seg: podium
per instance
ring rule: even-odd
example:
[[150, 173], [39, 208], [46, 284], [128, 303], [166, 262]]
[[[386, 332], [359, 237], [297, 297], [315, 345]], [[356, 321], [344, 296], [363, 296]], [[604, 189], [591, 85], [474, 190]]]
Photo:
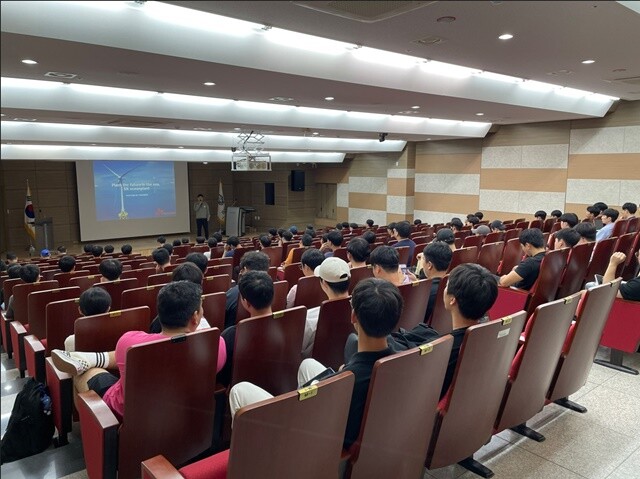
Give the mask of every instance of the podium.
[[226, 223], [225, 228], [227, 236], [243, 236], [245, 229], [245, 210], [240, 207], [227, 207], [226, 214]]
[[54, 244], [55, 244], [53, 234], [53, 221], [51, 217], [36, 219], [34, 225], [35, 223], [36, 244], [35, 246], [38, 253], [43, 249], [47, 249], [51, 250], [55, 249]]

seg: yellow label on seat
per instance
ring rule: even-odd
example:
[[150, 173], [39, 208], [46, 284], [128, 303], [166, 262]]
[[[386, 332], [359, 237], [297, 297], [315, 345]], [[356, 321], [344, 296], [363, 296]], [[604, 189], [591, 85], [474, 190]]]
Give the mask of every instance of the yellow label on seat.
[[572, 303], [573, 299], [572, 297], [565, 297], [564, 300], [564, 304], [568, 304]]
[[276, 319], [280, 318], [284, 316], [284, 311], [273, 312], [273, 318]]
[[412, 287], [415, 287], [419, 285], [420, 284], [419, 281], [413, 281], [412, 283]]
[[312, 397], [316, 396], [318, 392], [318, 388], [317, 385], [312, 385], [305, 388], [299, 389], [298, 391], [299, 401], [303, 401]]
[[509, 316], [504, 317], [502, 320], [502, 324], [505, 325], [510, 324], [512, 321], [512, 316], [509, 315]]
[[428, 343], [419, 346], [420, 356], [425, 355], [433, 351], [433, 347], [432, 343]]
[[146, 289], [148, 291], [153, 290], [154, 288], [154, 286], [147, 286]]
[[121, 316], [121, 311], [119, 310], [115, 311], [111, 311], [109, 314], [109, 317], [116, 317]]

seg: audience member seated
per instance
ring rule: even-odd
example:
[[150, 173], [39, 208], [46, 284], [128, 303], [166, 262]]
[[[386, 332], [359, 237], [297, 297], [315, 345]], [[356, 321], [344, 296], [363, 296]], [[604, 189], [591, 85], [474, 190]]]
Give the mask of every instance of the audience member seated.
[[[19, 276], [24, 283], [35, 283], [39, 282], [40, 278], [40, 270], [37, 265], [31, 264], [27, 264], [22, 266], [16, 266], [20, 268], [19, 272]], [[10, 319], [14, 319], [14, 312], [13, 307], [14, 297], [12, 294], [8, 299], [4, 314], [5, 318]]]
[[544, 224], [545, 219], [546, 221], [547, 213], [543, 210], [539, 210], [535, 212], [534, 216], [536, 220], [539, 220]]
[[403, 284], [407, 284], [414, 280], [416, 276], [406, 274], [400, 269], [399, 262], [399, 255], [396, 249], [389, 246], [384, 245], [377, 248], [371, 252], [370, 259], [370, 263], [372, 267], [372, 271], [375, 278], [383, 279], [390, 282], [396, 286]]
[[48, 249], [42, 249], [40, 253], [40, 258], [44, 259], [48, 259], [51, 257], [50, 252]]
[[613, 231], [615, 221], [618, 219], [619, 213], [616, 209], [608, 208], [602, 211], [601, 217], [603, 226], [597, 233], [596, 238], [596, 242], [601, 241], [610, 237]]
[[224, 248], [224, 257], [233, 257], [235, 250], [238, 246], [240, 244], [239, 239], [237, 236], [230, 236], [227, 240], [227, 241]]
[[414, 241], [410, 239], [411, 229], [409, 223], [405, 222], [399, 222], [394, 229], [394, 236], [398, 241], [392, 246], [395, 248], [407, 246], [409, 247], [409, 257], [410, 262], [413, 258], [416, 245]]
[[637, 210], [637, 205], [633, 203], [629, 202], [627, 202], [622, 205], [622, 211], [620, 215], [620, 219], [626, 220], [631, 218], [636, 216], [635, 215]]
[[523, 253], [528, 257], [518, 265], [509, 273], [500, 277], [499, 285], [505, 287], [514, 286], [521, 289], [528, 290], [533, 286], [538, 276], [541, 263], [545, 255], [545, 247], [543, 234], [538, 228], [523, 230], [520, 234], [519, 239]]
[[495, 220], [491, 222], [489, 226], [491, 230], [491, 232], [501, 232], [505, 231], [505, 227], [501, 220]]
[[67, 254], [67, 250], [65, 246], [62, 245], [58, 247], [56, 251], [57, 251], [57, 256], [63, 256]]
[[557, 210], [553, 210], [550, 214], [550, 216], [554, 217], [557, 220], [555, 221], [559, 221], [562, 215], [562, 213], [561, 211], [556, 209]]
[[165, 243], [161, 248], [165, 249], [169, 254], [170, 255], [172, 255], [173, 251], [173, 245], [171, 244]]
[[590, 223], [594, 223], [595, 219], [600, 215], [600, 209], [594, 206], [588, 206], [586, 209], [586, 215], [585, 219]]
[[374, 222], [372, 219], [367, 219], [366, 222], [368, 228], [371, 229], [373, 228]]
[[341, 247], [343, 239], [343, 235], [340, 231], [334, 230], [327, 234], [328, 243], [329, 250], [326, 252], [324, 254], [326, 258], [333, 256], [335, 250]]
[[349, 268], [363, 267], [366, 266], [366, 262], [370, 254], [369, 243], [361, 237], [355, 237], [350, 240], [346, 247], [347, 253], [347, 257], [349, 261]]
[[118, 279], [122, 273], [122, 265], [120, 261], [116, 259], [106, 259], [101, 262], [99, 267], [99, 271], [102, 276], [99, 282], [105, 282], [114, 281]]
[[8, 265], [18, 264], [18, 258], [16, 254], [12, 252], [7, 252], [5, 255], [6, 263]]
[[[257, 251], [250, 251], [245, 254], [240, 261], [239, 268], [239, 280], [245, 272], [256, 271], [268, 272], [270, 262], [268, 256], [264, 253]], [[235, 324], [237, 312], [239, 293], [238, 285], [235, 285], [228, 290], [226, 294], [225, 319], [225, 329]]]
[[451, 229], [454, 233], [462, 231], [464, 224], [463, 224], [461, 219], [456, 217], [452, 218], [452, 219], [450, 223]]
[[419, 274], [419, 279], [432, 279], [430, 295], [424, 319], [425, 323], [431, 315], [435, 306], [438, 288], [441, 280], [446, 274], [452, 258], [452, 251], [445, 243], [441, 242], [428, 244], [418, 256], [418, 261], [420, 269]]
[[455, 242], [455, 238], [454, 234], [452, 230], [447, 228], [442, 228], [437, 232], [435, 237], [434, 242], [443, 242], [448, 245], [451, 250], [454, 251], [456, 250]]
[[205, 244], [205, 237], [203, 236], [197, 236], [196, 239], [196, 243], [200, 245]]
[[96, 245], [92, 246], [91, 252], [94, 257], [101, 257], [104, 251], [103, 247], [99, 245]]
[[[386, 337], [397, 325], [402, 309], [402, 298], [396, 287], [389, 283], [379, 279], [369, 278], [359, 282], [353, 292], [352, 304], [353, 310], [351, 320], [358, 334], [358, 351], [344, 367], [342, 371], [350, 371], [356, 376], [344, 440], [344, 447], [349, 448], [358, 437], [366, 403], [373, 366], [378, 359], [391, 355], [393, 351], [387, 345]], [[272, 397], [268, 392], [248, 382], [240, 382], [231, 389], [229, 398], [232, 418], [241, 407]], [[307, 383], [327, 369], [324, 365], [310, 358], [302, 361], [298, 374], [299, 387]]]
[[[318, 250], [314, 248], [310, 248], [304, 252], [301, 257], [301, 265], [300, 267], [305, 277], [313, 276], [315, 270], [325, 259], [324, 255]], [[286, 304], [287, 309], [294, 307], [297, 290], [297, 284], [292, 286], [287, 295]]]
[[61, 272], [66, 273], [71, 272], [75, 270], [76, 260], [73, 256], [67, 255], [61, 257], [58, 261], [58, 267]]
[[160, 247], [166, 244], [166, 237], [164, 236], [158, 236], [156, 240], [157, 244], [158, 242], [158, 247]]
[[[303, 234], [300, 240], [298, 247], [303, 248], [310, 248], [313, 240], [311, 236], [307, 234]], [[291, 248], [285, 260], [282, 265], [282, 268], [293, 263], [293, 250], [296, 248]]]
[[472, 226], [470, 227], [474, 228], [477, 226], [480, 221], [479, 217], [478, 219], [474, 214], [468, 214], [465, 222], [465, 226]]
[[[640, 301], [640, 272], [637, 277], [627, 282], [622, 282], [616, 297], [631, 301]], [[607, 268], [603, 277], [603, 283], [611, 282], [616, 279], [616, 268], [626, 260], [626, 255], [621, 252], [615, 252], [611, 257]], [[636, 255], [640, 262], [640, 251]]]
[[483, 220], [484, 214], [482, 212], [478, 211], [473, 215], [475, 216], [481, 221]]
[[572, 228], [576, 226], [580, 221], [575, 213], [565, 213], [560, 217], [561, 227], [562, 228]]
[[181, 244], [185, 245], [190, 243], [190, 238], [188, 237], [184, 237], [182, 238], [181, 239]]
[[181, 243], [180, 239], [175, 239], [172, 241], [172, 245], [173, 247], [180, 246], [181, 246], [182, 243]]
[[393, 238], [394, 236], [394, 230], [397, 224], [398, 223], [392, 222], [387, 225], [387, 234], [391, 237]]
[[185, 259], [185, 262], [195, 264], [199, 268], [203, 275], [205, 274], [208, 266], [208, 261], [204, 253], [197, 252], [193, 252], [188, 254]]
[[164, 268], [170, 264], [170, 254], [165, 247], [155, 249], [152, 253], [152, 257], [156, 265], [156, 273], [160, 273], [164, 272]]
[[132, 246], [129, 244], [125, 244], [121, 246], [121, 253], [128, 256], [132, 254]]
[[[80, 296], [79, 301], [79, 311], [82, 316], [91, 316], [108, 312], [111, 307], [111, 297], [105, 289], [96, 287], [91, 287], [83, 292]], [[64, 345], [65, 351], [70, 352], [75, 350], [75, 335], [73, 334], [65, 338]]]
[[271, 241], [270, 237], [266, 235], [263, 235], [259, 237], [260, 249], [271, 247]]
[[[126, 367], [126, 352], [131, 346], [195, 331], [203, 314], [201, 295], [203, 289], [198, 285], [188, 281], [180, 281], [166, 284], [158, 294], [157, 307], [162, 329], [160, 334], [151, 334], [141, 331], [129, 331], [119, 339], [115, 351], [101, 352], [68, 352], [54, 349], [51, 356], [55, 366], [62, 371], [74, 376], [74, 385], [77, 392], [95, 391], [101, 397], [121, 422], [124, 414], [124, 383]], [[219, 372], [226, 359], [226, 348], [221, 339], [218, 352], [217, 369]], [[106, 370], [118, 366], [120, 374], [119, 378]]]
[[604, 225], [603, 221], [602, 220], [602, 214], [605, 210], [609, 208], [607, 204], [603, 202], [596, 202], [593, 206], [598, 208], [600, 212], [599, 213], [594, 220], [594, 224], [595, 224], [597, 230], [600, 230]]
[[361, 237], [366, 240], [368, 244], [374, 244], [376, 241], [376, 236], [374, 232], [372, 231], [365, 231], [362, 235]]
[[480, 225], [475, 228], [471, 230], [472, 234], [479, 236], [487, 236], [491, 231], [490, 227], [486, 225]]
[[579, 234], [580, 238], [577, 244], [584, 244], [596, 241], [596, 236], [597, 232], [594, 224], [586, 222], [582, 222], [572, 228]]
[[83, 250], [85, 255], [92, 255], [93, 247], [93, 245], [91, 244], [86, 244], [83, 246]]
[[565, 248], [572, 248], [578, 244], [581, 238], [580, 234], [574, 229], [570, 228], [565, 228], [556, 232], [555, 235], [554, 250]]
[[109, 244], [104, 247], [104, 253], [107, 254], [111, 254], [113, 253], [115, 249], [114, 246]]

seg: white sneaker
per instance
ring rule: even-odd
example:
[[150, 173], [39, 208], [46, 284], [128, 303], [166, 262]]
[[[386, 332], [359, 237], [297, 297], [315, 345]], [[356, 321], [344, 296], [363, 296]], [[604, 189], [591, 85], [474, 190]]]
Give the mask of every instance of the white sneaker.
[[57, 349], [53, 349], [51, 353], [52, 360], [56, 368], [64, 372], [73, 376], [82, 374], [87, 371], [90, 367], [89, 363], [78, 354]]

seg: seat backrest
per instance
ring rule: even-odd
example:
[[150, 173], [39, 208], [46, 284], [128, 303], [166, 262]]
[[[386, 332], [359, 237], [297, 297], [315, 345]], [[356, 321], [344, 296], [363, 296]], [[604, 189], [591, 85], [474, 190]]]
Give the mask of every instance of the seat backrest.
[[514, 267], [518, 265], [521, 261], [523, 254], [519, 238], [514, 238], [507, 240], [505, 234], [505, 241], [506, 241], [502, 255], [500, 270], [499, 274], [504, 275], [510, 273]]
[[121, 299], [121, 309], [128, 309], [143, 306], [149, 307], [150, 311], [150, 317], [154, 319], [157, 315], [157, 295], [164, 285], [160, 284], [158, 285], [148, 286], [130, 289], [123, 291]]
[[432, 279], [425, 279], [406, 284], [400, 285], [398, 288], [403, 298], [403, 306], [401, 315], [398, 324], [398, 329], [402, 328], [406, 330], [410, 330], [424, 321], [427, 307], [430, 296]]
[[603, 275], [608, 265], [609, 261], [614, 249], [617, 238], [613, 237], [612, 237], [596, 242], [590, 263], [585, 276], [585, 281], [593, 281], [594, 275], [597, 274]]
[[575, 324], [569, 330], [547, 398], [551, 401], [566, 397], [574, 393], [585, 384], [593, 362], [601, 336], [620, 285], [620, 280], [594, 287], [586, 292], [579, 306]]
[[282, 261], [283, 250], [282, 246], [274, 246], [270, 247], [264, 248], [261, 251], [266, 254], [269, 258], [270, 266], [279, 266]]
[[580, 293], [539, 306], [528, 320], [525, 331], [526, 341], [516, 355], [512, 364], [501, 408], [495, 423], [496, 432], [525, 422], [539, 412], [544, 407], [546, 395], [558, 362], [563, 344], [580, 299]]
[[301, 277], [298, 281], [294, 306], [305, 306], [309, 309], [319, 306], [327, 297], [320, 285], [320, 278], [313, 276]]
[[147, 279], [147, 286], [163, 285], [171, 282], [172, 272], [161, 272], [163, 273], [154, 274], [150, 275]]
[[245, 254], [250, 251], [255, 251], [255, 247], [247, 245], [241, 247], [239, 247], [234, 250], [232, 266], [232, 268], [234, 268], [239, 265], [241, 260], [244, 255]]
[[289, 290], [299, 281], [297, 280], [305, 275], [302, 271], [300, 262], [296, 262], [285, 266], [284, 269], [284, 280], [287, 281]]
[[12, 294], [13, 287], [17, 284], [23, 284], [22, 278], [10, 278], [12, 279], [6, 278], [3, 282], [2, 286], [5, 305], [5, 309], [7, 308], [7, 304]]
[[519, 229], [528, 229], [529, 227], [529, 221], [516, 221], [516, 228]]
[[351, 449], [351, 479], [386, 478], [419, 478], [423, 473], [425, 454], [431, 438], [436, 410], [453, 342], [449, 334], [431, 343], [380, 359], [374, 364], [359, 438]]
[[513, 228], [508, 230], [507, 230], [504, 235], [504, 239], [505, 243], [509, 241], [510, 239], [519, 238], [520, 233], [522, 232], [522, 228]]
[[638, 230], [638, 223], [640, 219], [639, 218], [634, 216], [634, 217], [629, 218], [627, 221], [627, 233], [637, 232]]
[[156, 273], [155, 268], [144, 268], [140, 269], [133, 269], [130, 271], [125, 271], [121, 274], [120, 279], [124, 279], [135, 278], [138, 280], [138, 286], [143, 286], [148, 284], [148, 277], [151, 275]]
[[373, 269], [371, 265], [369, 265], [362, 267], [354, 268], [350, 270], [351, 275], [348, 290], [350, 295], [358, 282], [364, 279], [373, 277]]
[[56, 301], [60, 301], [68, 299], [77, 298], [80, 296], [80, 288], [76, 287], [71, 287], [67, 288], [59, 288], [42, 291], [36, 291], [29, 294], [27, 300], [27, 309], [28, 321], [30, 326], [29, 333], [34, 335], [41, 340], [46, 338], [47, 331], [46, 326], [46, 308], [47, 304]]
[[465, 248], [475, 246], [479, 248], [483, 243], [485, 237], [481, 235], [472, 235], [464, 238], [463, 244], [462, 247]]
[[333, 251], [333, 256], [342, 259], [347, 262], [349, 261], [347, 257], [347, 252], [346, 247], [340, 247]]
[[347, 338], [354, 330], [351, 320], [351, 311], [350, 298], [340, 298], [342, 299], [328, 300], [323, 301], [320, 307], [313, 348], [311, 356], [327, 367], [331, 367], [337, 371], [340, 366], [344, 363], [344, 348]]
[[203, 294], [202, 298], [203, 314], [210, 326], [223, 330], [224, 328], [225, 309], [226, 301], [226, 294], [223, 292], [217, 292], [215, 293]]
[[78, 318], [75, 322], [74, 326], [75, 340], [75, 347], [77, 351], [114, 351], [118, 340], [126, 331], [148, 331], [151, 320], [148, 307], [143, 306], [124, 310], [115, 310], [103, 314]]
[[496, 300], [487, 313], [490, 319], [498, 319], [508, 315], [512, 315], [519, 311], [524, 310], [529, 296], [529, 292], [509, 287], [498, 287], [498, 295]]
[[111, 309], [116, 310], [121, 309], [122, 297], [122, 292], [129, 289], [133, 289], [138, 287], [138, 280], [135, 278], [130, 278], [122, 280], [120, 279], [113, 281], [96, 283], [94, 286], [104, 289], [110, 294], [112, 300], [111, 305]]
[[477, 259], [478, 253], [478, 247], [474, 246], [467, 248], [461, 248], [453, 251], [452, 258], [447, 272], [450, 272], [454, 268], [459, 265], [465, 263], [475, 263]]
[[409, 262], [411, 258], [409, 258], [410, 248], [409, 246], [399, 246], [401, 247], [396, 247], [396, 251], [398, 252], [399, 258], [399, 264], [404, 264], [410, 266]]
[[627, 258], [624, 262], [619, 265], [616, 270], [616, 277], [621, 276], [623, 268], [633, 254], [634, 241], [637, 236], [637, 233], [628, 233], [619, 236], [617, 241], [614, 247], [613, 252], [621, 252], [625, 254]]
[[224, 245], [220, 245], [214, 247], [210, 249], [210, 258], [213, 259], [221, 258], [223, 256], [224, 252]]
[[301, 257], [304, 252], [309, 248], [305, 247], [298, 247], [294, 245], [293, 250], [292, 263], [298, 263], [301, 261]]
[[432, 315], [429, 322], [430, 326], [442, 335], [450, 333], [452, 330], [452, 319], [451, 314], [444, 306], [443, 298], [445, 289], [448, 281], [448, 275], [443, 277], [440, 281], [434, 306]]
[[541, 220], [532, 220], [529, 225], [529, 227], [530, 229], [535, 228], [542, 230], [543, 228], [543, 224]]
[[[241, 408], [235, 415], [229, 455], [227, 477], [239, 479], [257, 477], [282, 478], [305, 477], [317, 477], [320, 470], [327, 471], [327, 477], [337, 476], [354, 380], [352, 372], [344, 372], [318, 383], [310, 388], [291, 392]], [[274, 455], [281, 455], [287, 460], [274, 460]]]
[[[273, 283], [274, 289], [274, 295], [272, 305], [272, 311], [280, 311], [286, 309], [286, 299], [288, 291], [287, 287], [288, 283], [285, 281], [278, 281]], [[246, 319], [250, 317], [249, 313], [244, 307], [239, 297], [237, 303], [236, 323], [243, 319]]]
[[54, 280], [50, 281], [42, 281], [35, 283], [18, 283], [13, 288], [14, 301], [13, 302], [14, 320], [23, 324], [28, 324], [28, 297], [30, 293], [58, 288], [58, 282]]
[[233, 358], [232, 385], [242, 381], [249, 381], [275, 395], [294, 390], [297, 386], [297, 372], [301, 359], [302, 343], [306, 319], [306, 307], [297, 307], [290, 309], [276, 312], [269, 316], [250, 318], [239, 321], [237, 325]]
[[227, 263], [216, 265], [208, 266], [205, 273], [205, 277], [208, 276], [214, 276], [226, 274], [231, 278], [233, 271], [232, 264]]
[[220, 333], [218, 329], [210, 329], [134, 346], [128, 349], [126, 354], [124, 419], [119, 432], [119, 445], [118, 477], [140, 477], [140, 462], [161, 453], [173, 463], [182, 464], [210, 447], [214, 429], [216, 368]]
[[79, 286], [82, 293], [100, 281], [101, 275], [97, 274], [91, 274], [86, 276], [79, 276], [75, 275], [69, 279], [68, 284], [70, 286]]
[[66, 338], [74, 333], [74, 322], [82, 315], [79, 311], [79, 298], [52, 302], [48, 303], [45, 310], [46, 322], [46, 335], [47, 341], [46, 348], [47, 356], [54, 349], [64, 349], [64, 342]]
[[513, 360], [526, 317], [526, 313], [521, 312], [512, 316], [469, 327], [466, 331], [460, 351], [452, 383], [446, 395], [440, 403], [435, 426], [425, 465], [430, 469], [437, 468], [456, 463], [470, 456], [482, 446], [492, 434], [494, 422], [500, 406], [508, 376], [509, 369]]
[[620, 219], [614, 223], [613, 231], [612, 229], [611, 237], [619, 237], [625, 234], [627, 231], [628, 224], [626, 220]]
[[616, 298], [613, 304], [606, 323], [600, 342], [600, 346], [609, 347], [618, 350], [632, 353], [636, 352], [640, 346], [640, 320], [640, 302], [634, 301], [628, 301], [621, 298]]
[[551, 217], [546, 219], [545, 219], [542, 230], [543, 230], [543, 233], [550, 233], [553, 226], [556, 221], [555, 217]]
[[501, 241], [497, 242], [483, 244], [479, 253], [477, 263], [486, 268], [492, 273], [496, 275], [500, 262], [504, 246], [504, 242]]
[[584, 279], [595, 244], [591, 241], [590, 243], [580, 244], [575, 246], [570, 250], [564, 274], [556, 297], [559, 299], [574, 293], [580, 290]]
[[184, 245], [175, 246], [173, 247], [172, 254], [177, 256], [179, 258], [183, 258], [187, 256], [190, 252], [191, 246], [187, 244], [182, 244]]
[[496, 232], [492, 232], [487, 235], [486, 235], [484, 243], [485, 244], [500, 242], [504, 241], [504, 232], [500, 231]]
[[538, 277], [531, 289], [531, 298], [527, 306], [527, 313], [531, 315], [537, 306], [555, 300], [570, 249], [565, 247], [563, 249], [547, 252], [541, 262]]
[[230, 289], [231, 285], [231, 279], [230, 275], [224, 274], [220, 274], [218, 275], [210, 276], [206, 276], [203, 280], [202, 286], [203, 290], [203, 294], [208, 294], [212, 293], [225, 292]]

